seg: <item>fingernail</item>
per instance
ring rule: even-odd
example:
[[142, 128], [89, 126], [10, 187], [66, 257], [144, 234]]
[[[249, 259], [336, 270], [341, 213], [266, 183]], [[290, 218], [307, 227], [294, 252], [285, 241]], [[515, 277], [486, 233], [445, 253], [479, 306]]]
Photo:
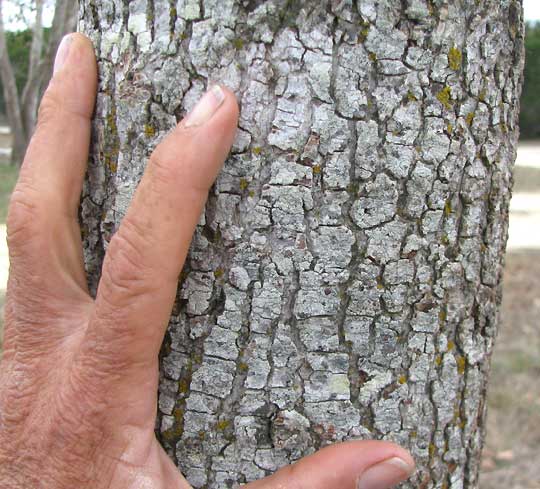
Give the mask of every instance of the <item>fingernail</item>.
[[219, 85], [214, 85], [200, 100], [192, 111], [186, 118], [184, 122], [184, 127], [192, 127], [201, 126], [209, 121], [223, 103], [225, 99], [225, 94]]
[[68, 33], [62, 40], [59, 46], [56, 56], [54, 66], [54, 74], [58, 72], [62, 68], [66, 61], [69, 54], [70, 48], [73, 41], [72, 36]]
[[399, 483], [409, 478], [413, 473], [415, 468], [399, 458], [394, 457], [371, 467], [361, 475], [357, 483], [357, 489], [388, 489], [392, 488]]

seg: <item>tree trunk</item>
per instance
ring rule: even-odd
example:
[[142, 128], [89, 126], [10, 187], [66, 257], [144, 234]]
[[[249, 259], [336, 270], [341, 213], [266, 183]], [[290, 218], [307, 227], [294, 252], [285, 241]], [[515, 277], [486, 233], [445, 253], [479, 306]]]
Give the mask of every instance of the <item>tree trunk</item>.
[[7, 48], [3, 19], [3, 9], [2, 0], [0, 0], [0, 76], [2, 81], [7, 117], [13, 137], [11, 160], [13, 164], [22, 161], [26, 148], [26, 135], [24, 127], [23, 115], [21, 109], [17, 87]]
[[32, 30], [33, 31], [32, 42], [30, 53], [27, 80], [22, 96], [22, 108], [24, 125], [26, 134], [29, 136], [33, 133], [36, 121], [42, 78], [39, 71], [39, 65], [42, 58], [43, 44], [43, 16], [44, 0], [35, 0], [35, 23]]
[[40, 96], [44, 91], [53, 71], [54, 62], [59, 45], [63, 37], [67, 34], [74, 31], [76, 27], [76, 22], [78, 10], [78, 0], [56, 0], [55, 5], [55, 12], [50, 32], [48, 46], [40, 65]]
[[241, 102], [240, 127], [234, 149], [211, 193], [191, 246], [162, 353], [158, 428], [162, 442], [195, 487], [224, 487], [258, 478], [333, 441], [356, 438], [391, 439], [411, 449], [420, 469], [408, 488], [476, 488], [485, 421], [489, 363], [497, 330], [512, 171], [518, 134], [517, 120], [523, 59], [522, 7], [519, 1], [334, 0], [330, 1], [256, 0], [82, 0], [81, 29], [94, 40], [100, 64], [100, 84], [91, 157], [81, 210], [86, 260], [92, 290], [96, 287], [105, 248], [125, 213], [151, 150], [213, 81], [231, 86]]

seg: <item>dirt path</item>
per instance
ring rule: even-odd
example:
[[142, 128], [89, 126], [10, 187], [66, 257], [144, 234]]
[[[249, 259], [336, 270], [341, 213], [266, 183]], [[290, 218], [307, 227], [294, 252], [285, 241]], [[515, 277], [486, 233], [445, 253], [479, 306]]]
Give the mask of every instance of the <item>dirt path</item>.
[[504, 279], [504, 294], [502, 310], [502, 323], [492, 362], [492, 372], [489, 386], [488, 425], [486, 447], [484, 451], [483, 470], [480, 489], [540, 489], [540, 381], [540, 290], [540, 252], [509, 252]]

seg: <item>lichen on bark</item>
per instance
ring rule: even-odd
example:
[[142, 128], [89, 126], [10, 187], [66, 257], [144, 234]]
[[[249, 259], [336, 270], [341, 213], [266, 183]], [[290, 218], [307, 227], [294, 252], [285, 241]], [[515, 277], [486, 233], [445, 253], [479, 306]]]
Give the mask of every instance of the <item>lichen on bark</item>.
[[522, 8], [517, 0], [448, 2], [443, 0], [242, 1], [238, 0], [82, 0], [80, 28], [94, 40], [101, 69], [92, 151], [81, 209], [86, 261], [92, 289], [96, 287], [103, 255], [126, 210], [152, 149], [213, 82], [223, 83], [235, 91], [241, 104], [240, 124], [234, 148], [212, 191], [192, 242], [162, 353], [158, 430], [162, 442], [194, 487], [227, 487], [258, 478], [329, 443], [343, 439], [374, 438], [393, 440], [411, 449], [420, 469], [407, 488], [476, 488], [485, 421], [485, 397], [490, 358], [497, 329], [512, 170], [518, 132], [516, 125], [523, 58]]

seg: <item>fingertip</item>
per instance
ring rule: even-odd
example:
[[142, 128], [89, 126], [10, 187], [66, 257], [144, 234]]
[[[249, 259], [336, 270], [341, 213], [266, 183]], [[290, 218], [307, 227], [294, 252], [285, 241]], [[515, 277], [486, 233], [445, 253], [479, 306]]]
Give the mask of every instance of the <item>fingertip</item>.
[[222, 156], [223, 160], [228, 152], [229, 153], [235, 138], [238, 124], [239, 114], [239, 108], [236, 96], [229, 88], [223, 85], [217, 85], [223, 93], [224, 97], [222, 105], [213, 118], [209, 122], [208, 126], [208, 131], [218, 138], [222, 139], [222, 144], [220, 145], [223, 149], [224, 153]]
[[87, 37], [79, 32], [65, 35], [58, 48], [55, 60], [53, 77], [48, 88], [49, 94], [61, 101], [67, 110], [89, 117], [92, 115], [94, 106], [97, 87], [97, 64], [93, 42]]
[[351, 463], [351, 467], [356, 467], [359, 472], [363, 471], [368, 467], [382, 461], [394, 458], [399, 458], [413, 470], [415, 466], [414, 460], [409, 452], [395, 443], [386, 441], [370, 440], [355, 440], [331, 445], [322, 449], [321, 451], [314, 455], [321, 454], [325, 457], [331, 457], [337, 459], [343, 459]]
[[284, 487], [310, 487], [314, 489], [324, 489], [330, 487], [339, 487], [343, 489], [374, 488], [380, 489], [389, 488], [411, 476], [415, 470], [414, 461], [408, 451], [393, 443], [382, 441], [349, 441], [328, 446], [294, 464], [283, 468], [270, 477], [247, 485], [249, 489], [274, 489]]
[[239, 113], [239, 107], [238, 102], [236, 96], [232, 90], [227, 87], [223, 85], [219, 85], [225, 96], [224, 106], [224, 110], [229, 118], [229, 122], [235, 127], [236, 127], [238, 123]]
[[54, 75], [64, 70], [84, 69], [85, 68], [96, 68], [96, 59], [94, 47], [92, 42], [88, 37], [83, 34], [75, 32], [66, 34], [61, 41], [57, 50], [54, 69]]

